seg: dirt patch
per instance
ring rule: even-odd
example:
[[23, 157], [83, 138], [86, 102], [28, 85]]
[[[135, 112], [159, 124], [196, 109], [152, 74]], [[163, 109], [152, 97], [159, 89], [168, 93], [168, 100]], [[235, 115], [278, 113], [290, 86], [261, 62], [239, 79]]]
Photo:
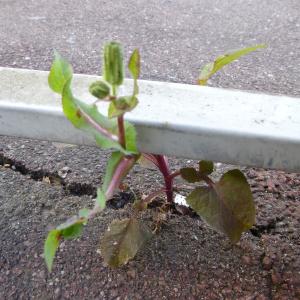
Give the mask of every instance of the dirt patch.
[[[22, 148], [25, 140], [11, 141], [2, 144], [2, 157], [11, 159], [11, 166], [0, 167], [0, 236], [1, 240], [0, 261], [0, 299], [204, 299], [297, 299], [300, 295], [300, 236], [300, 175], [256, 169], [242, 168], [248, 177], [254, 192], [257, 209], [257, 221], [255, 227], [248, 233], [244, 234], [242, 240], [235, 246], [230, 245], [227, 239], [212, 230], [198, 218], [174, 215], [160, 233], [151, 240], [134, 261], [119, 269], [113, 270], [104, 266], [101, 257], [97, 251], [100, 237], [112, 219], [127, 216], [130, 209], [130, 204], [123, 209], [114, 210], [108, 209], [100, 216], [89, 223], [82, 237], [75, 241], [63, 242], [58, 252], [53, 272], [48, 274], [42, 256], [43, 241], [48, 230], [77, 212], [80, 208], [93, 206], [92, 194], [71, 192], [66, 188], [67, 184], [75, 185], [82, 180], [93, 187], [100, 183], [108, 153], [86, 147], [58, 147], [50, 143], [29, 144]], [[159, 184], [159, 174], [151, 170], [143, 170], [137, 167], [128, 178], [133, 178], [132, 187], [136, 193], [143, 193], [145, 189], [155, 189]], [[66, 165], [69, 169], [65, 179], [65, 185], [55, 184], [32, 176], [32, 171], [41, 169], [51, 175], [59, 172]], [[26, 167], [24, 172], [12, 167], [17, 160]], [[174, 168], [182, 161], [172, 159], [171, 163]], [[116, 196], [116, 202], [124, 198], [121, 194]], [[184, 160], [191, 165], [195, 162]], [[229, 166], [220, 166], [221, 169]]]

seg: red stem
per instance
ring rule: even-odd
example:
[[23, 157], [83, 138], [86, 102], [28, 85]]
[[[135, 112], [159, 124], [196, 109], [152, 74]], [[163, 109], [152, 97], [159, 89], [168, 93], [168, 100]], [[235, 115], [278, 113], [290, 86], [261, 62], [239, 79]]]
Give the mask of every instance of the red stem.
[[169, 175], [169, 177], [173, 179], [178, 176], [180, 175], [180, 171], [178, 171], [180, 170], [176, 171]]
[[167, 201], [171, 203], [173, 202], [173, 178], [170, 174], [169, 166], [166, 157], [162, 155], [152, 155], [156, 158], [158, 165], [159, 169], [164, 177], [166, 194], [167, 197]]
[[[108, 187], [105, 192], [105, 195], [106, 201], [111, 199], [112, 198], [115, 191], [119, 186], [123, 179], [128, 173], [134, 164], [137, 158], [136, 156], [126, 156], [122, 158], [122, 159], [119, 163], [108, 186]], [[98, 204], [96, 204], [89, 214], [88, 217], [90, 219], [96, 216], [99, 211], [101, 211]]]
[[122, 115], [118, 117], [118, 121], [119, 137], [119, 142], [124, 149], [126, 149], [125, 131], [124, 126], [124, 119], [123, 115]]
[[136, 157], [132, 156], [125, 156], [120, 162], [116, 168], [110, 183], [105, 193], [106, 199], [107, 200], [111, 199], [116, 188], [118, 188], [121, 182], [124, 177], [132, 167], [136, 160]]
[[209, 186], [214, 189], [215, 189], [215, 184], [213, 180], [211, 179], [206, 175], [201, 175], [203, 176], [200, 176], [202, 180], [204, 180], [208, 186]]

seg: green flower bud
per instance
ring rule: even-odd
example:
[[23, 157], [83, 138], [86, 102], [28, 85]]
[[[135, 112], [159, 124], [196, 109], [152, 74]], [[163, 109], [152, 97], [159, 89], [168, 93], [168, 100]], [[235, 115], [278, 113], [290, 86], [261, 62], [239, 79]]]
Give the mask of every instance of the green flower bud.
[[110, 92], [110, 87], [105, 82], [101, 81], [97, 81], [93, 83], [92, 83], [89, 88], [90, 93], [94, 96], [99, 99], [102, 99], [108, 96]]
[[123, 96], [125, 97], [120, 97], [115, 100], [114, 103], [117, 109], [121, 110], [125, 110], [129, 108], [130, 107], [130, 103], [129, 102], [131, 97], [129, 97]]
[[109, 108], [108, 111], [108, 117], [110, 118], [117, 117], [124, 114], [124, 113], [132, 111], [137, 105], [138, 103], [138, 99], [134, 96], [122, 96], [124, 97], [120, 97], [110, 102]]
[[122, 49], [120, 44], [116, 42], [111, 42], [107, 44], [106, 44], [104, 48], [104, 69], [103, 76], [106, 81], [112, 85], [116, 85], [118, 86], [122, 84], [123, 83], [124, 75], [123, 54]]

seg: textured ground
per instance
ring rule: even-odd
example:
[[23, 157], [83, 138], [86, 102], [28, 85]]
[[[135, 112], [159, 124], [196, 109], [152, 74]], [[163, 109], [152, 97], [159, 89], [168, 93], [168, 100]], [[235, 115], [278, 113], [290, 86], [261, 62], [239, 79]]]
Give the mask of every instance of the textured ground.
[[253, 90], [300, 96], [300, 74], [298, 68], [300, 64], [300, 2], [296, 0], [213, 0], [209, 1], [203, 0], [151, 0], [120, 0], [110, 1], [84, 0], [68, 1], [54, 0], [50, 1], [44, 0], [0, 0], [0, 42], [0, 66], [22, 67], [49, 70], [53, 49], [57, 49], [73, 63], [76, 72], [81, 73], [99, 74], [101, 61], [100, 53], [103, 43], [113, 39], [121, 41], [126, 47], [126, 53], [135, 47], [140, 48], [143, 60], [142, 77], [146, 79], [194, 83], [198, 75], [199, 69], [205, 63], [226, 51], [258, 43], [266, 43], [270, 48], [245, 58], [221, 74], [214, 77], [211, 84], [217, 86]]
[[[48, 275], [42, 256], [42, 243], [48, 229], [58, 224], [84, 206], [91, 205], [95, 188], [101, 181], [107, 153], [89, 147], [68, 147], [58, 144], [0, 137], [0, 299], [140, 299], [300, 299], [300, 236], [300, 175], [257, 169], [242, 168], [251, 183], [258, 211], [256, 227], [243, 237], [239, 245], [232, 248], [224, 238], [208, 229], [200, 220], [187, 217], [173, 216], [168, 225], [135, 260], [119, 270], [111, 270], [104, 267], [97, 251], [99, 238], [112, 218], [126, 215], [128, 209], [108, 210], [103, 217], [96, 219], [86, 228], [84, 236], [78, 241], [62, 243], [53, 273]], [[103, 43], [112, 39], [121, 41], [125, 46], [126, 57], [133, 47], [140, 47], [143, 61], [142, 77], [146, 79], [194, 83], [201, 66], [226, 51], [258, 43], [267, 43], [268, 49], [249, 55], [212, 78], [209, 85], [281, 94], [300, 96], [300, 2], [296, 0], [237, 0], [135, 1], [131, 0], [113, 1], [80, 0], [74, 1], [48, 1], [0, 0], [0, 66], [6, 66], [49, 70], [54, 47], [69, 59], [78, 73], [99, 74], [101, 65], [100, 52]], [[147, 189], [154, 190], [160, 181], [157, 173], [136, 168], [132, 174], [131, 188], [138, 194]], [[115, 203], [118, 207], [124, 198], [130, 198], [130, 193], [117, 196]], [[174, 168], [180, 161], [172, 160]]]
[[[158, 235], [154, 237], [136, 259], [118, 270], [111, 270], [103, 266], [102, 260], [97, 251], [100, 237], [112, 219], [128, 215], [128, 206], [123, 209], [108, 209], [105, 214], [91, 222], [86, 228], [82, 238], [73, 242], [64, 242], [59, 251], [54, 270], [51, 274], [47, 273], [42, 256], [42, 246], [47, 230], [60, 223], [83, 207], [92, 206], [92, 195], [101, 178], [101, 171], [108, 153], [86, 147], [70, 147], [64, 148], [60, 145], [40, 144], [33, 150], [30, 143], [24, 140], [15, 141], [11, 138], [9, 145], [3, 145], [0, 154], [0, 212], [2, 217], [0, 223], [1, 238], [0, 275], [1, 289], [0, 298], [7, 299], [54, 299], [139, 299], [143, 297], [149, 299], [255, 299], [297, 299], [300, 295], [300, 235], [300, 175], [257, 169], [242, 168], [249, 180], [254, 193], [257, 210], [257, 222], [251, 231], [244, 235], [238, 246], [231, 246], [225, 238], [209, 229], [200, 219], [187, 216], [173, 215], [167, 226]], [[136, 167], [131, 174], [132, 179], [130, 183], [135, 193], [142, 193], [146, 188], [154, 191], [159, 185], [159, 174], [153, 171]], [[130, 197], [130, 191], [116, 197], [117, 206]], [[175, 170], [182, 161], [173, 159], [172, 166]], [[217, 176], [228, 166], [220, 166], [217, 171]]]

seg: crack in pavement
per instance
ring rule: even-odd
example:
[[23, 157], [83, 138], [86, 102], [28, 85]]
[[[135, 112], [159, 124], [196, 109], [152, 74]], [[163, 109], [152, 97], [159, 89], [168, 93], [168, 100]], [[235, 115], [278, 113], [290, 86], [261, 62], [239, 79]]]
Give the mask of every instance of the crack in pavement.
[[[31, 180], [38, 181], [42, 181], [49, 184], [56, 186], [60, 186], [67, 194], [77, 196], [91, 196], [95, 198], [97, 194], [97, 187], [93, 185], [88, 183], [72, 182], [67, 182], [56, 172], [52, 173], [48, 171], [42, 169], [34, 170], [28, 169], [23, 162], [12, 159], [8, 157], [2, 152], [0, 152], [0, 166], [8, 168], [25, 176], [29, 176]], [[107, 202], [107, 208], [118, 209], [123, 208], [126, 204], [134, 202], [135, 196], [132, 191], [126, 192], [122, 191], [116, 194], [115, 194], [113, 198]]]
[[14, 171], [18, 172], [23, 175], [28, 175], [32, 179], [36, 181], [42, 181], [47, 182], [54, 185], [59, 185], [68, 193], [72, 195], [80, 196], [87, 195], [92, 195], [94, 198], [96, 195], [96, 188], [91, 184], [74, 182], [68, 183], [60, 176], [59, 176], [57, 172], [52, 173], [48, 171], [41, 169], [36, 170], [32, 170], [26, 167], [26, 166], [23, 162], [15, 160], [5, 156], [4, 152], [0, 152], [0, 165], [11, 169]]
[[[36, 170], [32, 170], [26, 166], [23, 162], [8, 157], [2, 152], [0, 152], [0, 166], [8, 168], [23, 175], [28, 176], [33, 180], [38, 181], [42, 181], [52, 185], [59, 186], [64, 190], [67, 194], [77, 196], [89, 196], [96, 197], [97, 193], [97, 187], [93, 185], [88, 183], [72, 182], [67, 182], [56, 172], [51, 172], [41, 169]], [[135, 198], [135, 194], [131, 191], [127, 192], [120, 192], [115, 195], [114, 198], [108, 201], [108, 208], [117, 209], [123, 208], [128, 203], [133, 203]], [[277, 223], [283, 220], [283, 218], [277, 217], [269, 220], [267, 224], [255, 224], [249, 231], [252, 235], [259, 238], [265, 233], [272, 234], [272, 230], [276, 229], [276, 223]], [[197, 214], [196, 217], [192, 210], [187, 213], [183, 213], [191, 217], [195, 217], [200, 218]], [[174, 208], [175, 213], [179, 213], [176, 208]]]

